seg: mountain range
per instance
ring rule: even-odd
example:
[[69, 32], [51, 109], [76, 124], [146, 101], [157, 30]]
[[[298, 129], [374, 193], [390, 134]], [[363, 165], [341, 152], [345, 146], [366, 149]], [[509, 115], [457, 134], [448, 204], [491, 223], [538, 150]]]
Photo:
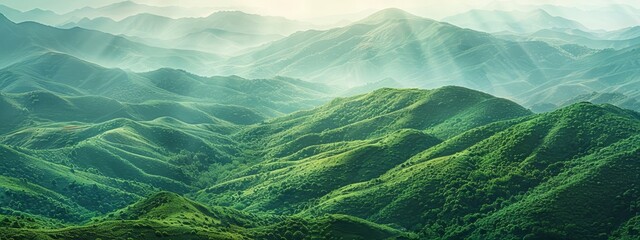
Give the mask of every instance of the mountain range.
[[[510, 98], [527, 106], [568, 100], [576, 96], [596, 91], [621, 93], [634, 98], [639, 97], [635, 87], [638, 83], [633, 71], [628, 71], [634, 64], [637, 45], [632, 45], [634, 40], [623, 44], [632, 46], [617, 50], [606, 49], [602, 50], [588, 48], [574, 43], [561, 45], [538, 41], [514, 41], [504, 40], [486, 33], [460, 28], [450, 24], [422, 18], [397, 9], [387, 9], [349, 26], [323, 31], [311, 30], [297, 33], [225, 61], [226, 66], [221, 66], [217, 72], [224, 74], [237, 74], [253, 77], [263, 77], [279, 75], [290, 76], [312, 81], [347, 86], [359, 86], [376, 82], [388, 78], [393, 79], [388, 86], [416, 87], [431, 88], [446, 85], [459, 85]], [[615, 81], [609, 80], [613, 76], [617, 77]]]
[[275, 17], [263, 16], [235, 11], [220, 11], [203, 18], [180, 18], [176, 19], [146, 13], [132, 16], [118, 21], [103, 17], [90, 19], [86, 18], [60, 26], [64, 28], [78, 27], [96, 30], [116, 35], [122, 35], [132, 40], [142, 42], [149, 45], [167, 48], [174, 48], [212, 52], [219, 54], [230, 55], [246, 49], [279, 39], [296, 31], [311, 28], [310, 24], [286, 19], [281, 17]]
[[0, 41], [0, 54], [0, 67], [6, 67], [21, 61], [49, 52], [57, 52], [70, 55], [108, 67], [118, 67], [138, 71], [147, 71], [165, 67], [169, 67], [185, 69], [195, 72], [204, 72], [208, 67], [208, 63], [221, 58], [213, 54], [195, 51], [166, 49], [149, 46], [120, 37], [96, 31], [79, 28], [61, 29], [48, 26], [33, 22], [28, 22], [17, 24], [0, 15], [0, 32], [4, 37]]
[[131, 16], [118, 21], [103, 17], [90, 19], [85, 18], [75, 23], [71, 23], [61, 26], [66, 28], [73, 27], [79, 27], [97, 30], [117, 35], [121, 34], [131, 36], [147, 38], [167, 39], [185, 36], [186, 35], [201, 32], [210, 29], [216, 29], [247, 34], [278, 35], [288, 35], [299, 30], [311, 28], [311, 25], [302, 22], [291, 20], [281, 17], [275, 17], [263, 16], [236, 11], [219, 11], [205, 17], [197, 18], [181, 18], [175, 19], [167, 17], [145, 13]]
[[509, 11], [487, 10], [471, 10], [467, 12], [445, 18], [441, 20], [446, 22], [462, 27], [490, 33], [502, 32], [525, 33], [531, 33], [546, 29], [573, 29], [577, 30], [588, 31], [587, 28], [578, 22], [568, 19], [551, 15], [542, 9], [539, 9], [527, 12]]
[[23, 12], [0, 4], [0, 13], [6, 16], [13, 21], [19, 23], [29, 21], [33, 21], [52, 26], [58, 26], [79, 21], [83, 19], [104, 18], [119, 20], [132, 16], [140, 14], [151, 14], [173, 18], [194, 17], [194, 14], [205, 16], [211, 14], [214, 10], [208, 9], [186, 8], [174, 6], [168, 7], [161, 7], [142, 4], [131, 1], [124, 1], [116, 3], [110, 4], [100, 7], [86, 7], [78, 9], [62, 14], [51, 11], [38, 8]]
[[[157, 7], [125, 2], [100, 8], [84, 8], [62, 15], [44, 10], [22, 11], [0, 8], [0, 47], [0, 239], [547, 239], [636, 239], [640, 237], [640, 94], [638, 27], [631, 27], [613, 31], [595, 31], [551, 11], [513, 12], [476, 10], [450, 18], [472, 29], [417, 16], [399, 9], [385, 9], [346, 26], [316, 31], [311, 25], [282, 18], [228, 11], [187, 18], [173, 17], [184, 13], [185, 8]], [[15, 23], [19, 17], [39, 21]]]
[[[376, 83], [378, 87], [415, 87], [432, 88], [447, 85], [458, 85], [509, 98], [528, 107], [567, 101], [580, 95], [596, 92], [623, 94], [635, 100], [639, 94], [632, 86], [637, 85], [637, 79], [629, 67], [633, 67], [638, 38], [635, 27], [608, 32], [588, 32], [578, 24], [568, 20], [558, 21], [558, 27], [575, 27], [571, 28], [548, 28], [529, 34], [493, 35], [419, 17], [397, 9], [386, 9], [345, 27], [322, 30], [301, 31], [288, 36], [270, 34], [271, 29], [290, 32], [306, 25], [281, 18], [273, 18], [236, 12], [217, 12], [205, 18], [172, 19], [148, 14], [136, 15], [117, 22], [107, 19], [86, 20], [86, 27], [132, 36], [120, 37], [80, 28], [60, 29], [31, 23], [13, 24], [4, 19], [8, 31], [28, 32], [17, 36], [33, 35], [28, 40], [6, 38], [7, 62], [42, 53], [36, 49], [54, 50], [109, 67], [118, 67], [136, 71], [149, 71], [164, 67], [183, 69], [201, 75], [237, 75], [249, 78], [270, 78], [284, 76], [349, 88], [363, 89], [364, 85]], [[539, 9], [528, 15], [502, 12], [505, 16], [520, 16], [525, 23], [528, 16], [552, 17]], [[101, 39], [88, 46], [65, 39]], [[498, 13], [496, 18], [508, 19]], [[482, 12], [487, 16], [496, 12]], [[608, 66], [594, 69], [591, 66]], [[616, 81], [608, 80], [615, 75]], [[43, 42], [37, 39], [52, 39]], [[271, 28], [276, 25], [285, 27]]]

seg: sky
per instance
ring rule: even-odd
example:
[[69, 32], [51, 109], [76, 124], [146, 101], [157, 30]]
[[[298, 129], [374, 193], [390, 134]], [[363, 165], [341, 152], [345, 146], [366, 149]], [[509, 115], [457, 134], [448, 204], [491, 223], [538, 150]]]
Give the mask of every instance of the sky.
[[[370, 0], [135, 0], [135, 2], [160, 6], [180, 6], [190, 8], [209, 8], [213, 10], [237, 10], [264, 15], [283, 16], [288, 18], [301, 20], [359, 13], [369, 13], [382, 9], [393, 7], [399, 8], [427, 17], [437, 19], [474, 8], [483, 8], [494, 5], [497, 0]], [[98, 7], [122, 1], [123, 0], [0, 0], [1, 4], [24, 11], [36, 8], [51, 10], [60, 13], [65, 13], [75, 9], [89, 6]], [[640, 9], [640, 0], [591, 0], [587, 1], [581, 0], [505, 0], [504, 2], [514, 3], [523, 5], [542, 4], [550, 4], [583, 7], [591, 7], [614, 3], [628, 4]]]

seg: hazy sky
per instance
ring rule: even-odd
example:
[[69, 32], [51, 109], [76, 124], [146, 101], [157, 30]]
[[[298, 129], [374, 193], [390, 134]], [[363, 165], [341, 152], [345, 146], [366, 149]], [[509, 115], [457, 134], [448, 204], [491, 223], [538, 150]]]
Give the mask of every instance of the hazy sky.
[[[495, 4], [496, 0], [362, 0], [135, 0], [135, 2], [162, 6], [209, 7], [213, 9], [235, 9], [265, 15], [276, 15], [296, 19], [306, 19], [327, 16], [369, 12], [391, 7], [396, 7], [431, 18], [439, 18], [467, 10], [471, 8], [482, 8]], [[0, 0], [0, 4], [23, 10], [29, 10], [35, 8], [47, 9], [63, 13], [79, 8], [89, 6], [96, 7], [122, 1], [123, 0]], [[519, 4], [549, 4], [587, 7], [615, 3], [630, 4], [640, 9], [640, 0], [591, 0], [587, 1], [581, 0], [510, 0], [505, 2]]]

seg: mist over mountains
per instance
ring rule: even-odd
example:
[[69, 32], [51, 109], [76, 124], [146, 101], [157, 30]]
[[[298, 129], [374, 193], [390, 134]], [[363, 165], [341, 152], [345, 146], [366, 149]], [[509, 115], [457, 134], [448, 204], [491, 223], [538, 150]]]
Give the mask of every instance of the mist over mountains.
[[[486, 8], [468, 9], [438, 20], [423, 16], [421, 9], [385, 8], [357, 20], [326, 25], [328, 19], [318, 22], [232, 10], [223, 11], [186, 4], [178, 7], [128, 1], [58, 13], [40, 8], [22, 11], [0, 4], [0, 138], [0, 239], [634, 239], [640, 237], [640, 70], [640, 32], [633, 5], [613, 4], [590, 10], [583, 6], [489, 4]], [[354, 15], [336, 14], [340, 19], [363, 15], [354, 9]]]

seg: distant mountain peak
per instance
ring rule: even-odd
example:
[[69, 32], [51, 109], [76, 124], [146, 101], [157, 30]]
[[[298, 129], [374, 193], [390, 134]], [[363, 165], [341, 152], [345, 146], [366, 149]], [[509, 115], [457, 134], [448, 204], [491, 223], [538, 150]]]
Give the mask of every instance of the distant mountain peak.
[[377, 23], [390, 20], [411, 19], [423, 19], [420, 17], [412, 14], [405, 11], [401, 9], [395, 8], [387, 8], [389, 9], [384, 9], [377, 12], [358, 22], [361, 23]]
[[123, 2], [118, 2], [107, 6], [110, 7], [131, 7], [142, 6], [142, 4], [138, 4], [138, 3], [131, 1], [121, 1]]
[[528, 16], [529, 15], [531, 17], [538, 17], [549, 18], [553, 18], [553, 16], [551, 15], [546, 11], [542, 9], [536, 9], [529, 12]]

